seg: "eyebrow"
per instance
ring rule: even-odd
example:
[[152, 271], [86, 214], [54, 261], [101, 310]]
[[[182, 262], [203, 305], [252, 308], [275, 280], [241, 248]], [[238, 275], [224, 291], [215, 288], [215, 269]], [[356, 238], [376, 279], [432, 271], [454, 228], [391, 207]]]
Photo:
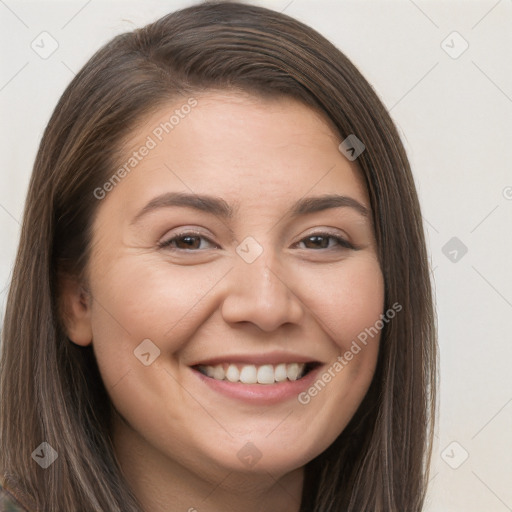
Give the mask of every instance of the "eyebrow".
[[[186, 207], [212, 214], [225, 219], [231, 219], [238, 208], [238, 203], [233, 207], [221, 198], [213, 196], [178, 192], [169, 192], [153, 198], [142, 210], [138, 212], [131, 222], [133, 224], [146, 214], [161, 208], [170, 207]], [[320, 196], [301, 198], [291, 207], [290, 214], [293, 216], [305, 215], [334, 208], [346, 207], [354, 209], [361, 215], [365, 217], [369, 217], [369, 210], [361, 203], [353, 198], [346, 196], [334, 194]]]

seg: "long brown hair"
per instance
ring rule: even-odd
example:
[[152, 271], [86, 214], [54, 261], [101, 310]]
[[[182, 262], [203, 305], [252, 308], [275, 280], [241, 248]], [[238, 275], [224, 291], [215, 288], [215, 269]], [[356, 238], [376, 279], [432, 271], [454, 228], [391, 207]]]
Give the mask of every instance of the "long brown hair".
[[[2, 474], [34, 498], [41, 511], [77, 511], [140, 512], [141, 508], [124, 479], [114, 454], [110, 431], [111, 403], [103, 385], [91, 347], [79, 347], [67, 339], [59, 303], [59, 277], [85, 275], [90, 252], [91, 226], [99, 202], [93, 194], [115, 171], [123, 141], [144, 117], [172, 98], [212, 89], [238, 89], [265, 96], [290, 96], [324, 113], [339, 132], [340, 142], [353, 133], [367, 148], [356, 160], [366, 184], [372, 208], [379, 259], [385, 283], [385, 310], [397, 302], [403, 310], [382, 329], [378, 364], [371, 386], [356, 414], [337, 440], [323, 453], [306, 465], [302, 504], [303, 512], [374, 511], [420, 511], [425, 497], [435, 408], [436, 334], [432, 292], [420, 208], [408, 160], [394, 124], [375, 92], [348, 58], [317, 32], [288, 16], [264, 8], [228, 2], [197, 5], [172, 13], [141, 29], [119, 35], [99, 50], [69, 84], [55, 109], [40, 144], [28, 192], [19, 247], [7, 301], [0, 368], [0, 446]], [[56, 450], [59, 458], [45, 470], [32, 461], [31, 453], [44, 440]]]

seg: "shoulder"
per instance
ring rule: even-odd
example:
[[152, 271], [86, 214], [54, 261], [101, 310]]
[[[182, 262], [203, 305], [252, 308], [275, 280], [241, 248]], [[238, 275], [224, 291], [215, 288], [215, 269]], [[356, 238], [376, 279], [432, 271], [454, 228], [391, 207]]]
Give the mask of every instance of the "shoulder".
[[0, 512], [28, 512], [29, 510], [22, 505], [18, 500], [14, 492], [6, 485], [5, 481], [0, 474]]

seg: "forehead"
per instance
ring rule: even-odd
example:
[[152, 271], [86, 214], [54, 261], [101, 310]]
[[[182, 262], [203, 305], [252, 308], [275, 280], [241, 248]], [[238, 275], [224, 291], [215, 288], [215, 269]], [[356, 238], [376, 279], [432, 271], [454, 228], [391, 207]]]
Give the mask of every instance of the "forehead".
[[356, 163], [348, 161], [338, 149], [341, 139], [330, 122], [321, 113], [289, 97], [264, 98], [240, 92], [212, 91], [188, 97], [184, 96], [161, 106], [134, 129], [123, 145], [118, 166], [127, 170], [114, 195], [120, 196], [120, 190], [127, 197], [148, 199], [169, 189], [200, 193], [214, 193], [238, 203], [270, 204], [272, 197], [277, 202], [297, 199], [309, 192], [326, 193], [337, 190], [353, 195], [361, 201], [366, 201], [366, 190]]

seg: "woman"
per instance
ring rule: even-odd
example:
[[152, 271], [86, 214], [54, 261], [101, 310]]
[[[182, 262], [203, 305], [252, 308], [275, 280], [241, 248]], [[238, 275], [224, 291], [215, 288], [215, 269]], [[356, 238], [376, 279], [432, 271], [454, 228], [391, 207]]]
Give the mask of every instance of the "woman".
[[255, 6], [221, 3], [200, 5], [173, 13], [139, 30], [116, 37], [88, 61], [63, 94], [41, 141], [29, 190], [20, 243], [7, 304], [1, 364], [1, 462], [4, 487], [30, 510], [132, 511], [227, 510], [294, 512], [421, 510], [427, 482], [435, 397], [435, 328], [429, 274], [420, 209], [408, 161], [394, 125], [369, 84], [343, 54], [312, 29], [287, 16]]

